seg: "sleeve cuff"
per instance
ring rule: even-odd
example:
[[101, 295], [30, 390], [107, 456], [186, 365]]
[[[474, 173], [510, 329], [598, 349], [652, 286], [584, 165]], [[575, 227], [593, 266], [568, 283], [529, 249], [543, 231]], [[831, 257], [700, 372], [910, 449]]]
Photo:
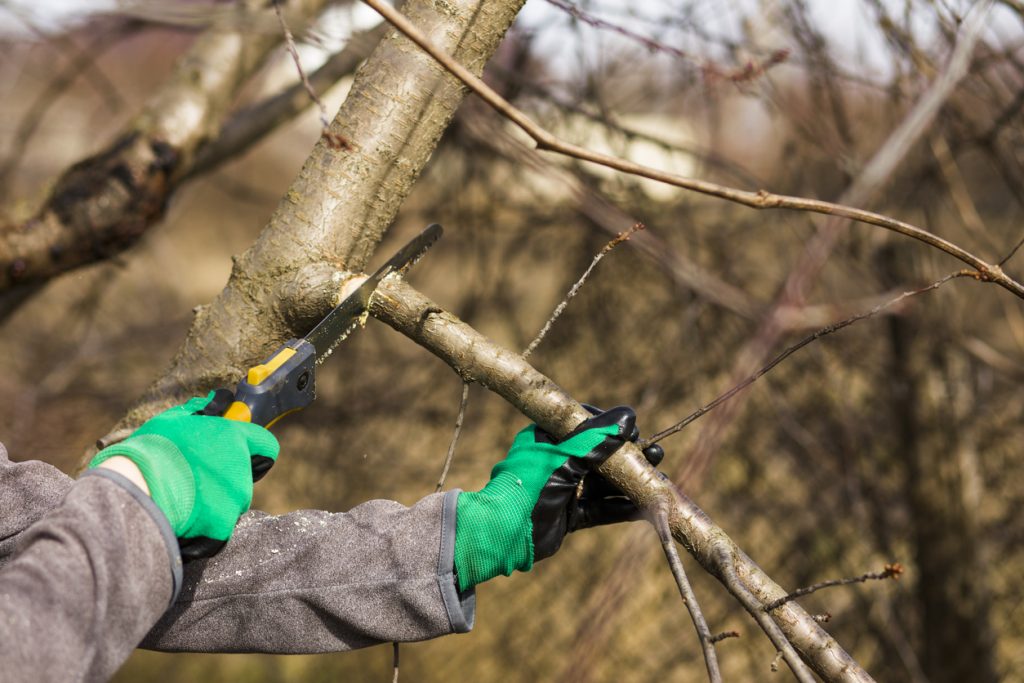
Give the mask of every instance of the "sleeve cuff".
[[457, 588], [454, 560], [458, 497], [461, 491], [456, 489], [446, 492], [442, 504], [442, 514], [439, 561], [437, 575], [441, 595], [454, 633], [467, 633], [474, 627], [476, 597], [474, 587], [460, 593]]
[[172, 594], [169, 605], [173, 605], [180, 593], [183, 582], [183, 571], [182, 560], [177, 539], [166, 516], [154, 502], [153, 499], [124, 476], [110, 469], [94, 468], [85, 471], [80, 477], [97, 476], [108, 479], [128, 492], [152, 518], [160, 532], [167, 550], [172, 579]]

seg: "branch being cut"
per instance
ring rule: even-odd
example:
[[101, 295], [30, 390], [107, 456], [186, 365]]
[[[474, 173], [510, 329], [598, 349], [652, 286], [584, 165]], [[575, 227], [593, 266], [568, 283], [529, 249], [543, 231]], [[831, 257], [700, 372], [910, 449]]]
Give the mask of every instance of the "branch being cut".
[[[379, 0], [363, 0], [435, 59], [489, 105], [531, 137], [539, 149], [562, 154], [617, 170], [758, 209], [794, 209], [844, 218], [876, 226], [913, 238], [948, 254], [969, 265], [980, 273], [983, 281], [996, 283], [1019, 297], [1024, 299], [1024, 285], [1006, 274], [999, 265], [990, 263], [956, 244], [909, 223], [867, 210], [821, 200], [777, 194], [762, 190], [753, 192], [665, 172], [565, 142], [540, 126], [433, 43], [400, 13]], [[975, 17], [985, 13], [981, 10]]]
[[[212, 303], [198, 308], [190, 332], [168, 368], [109, 435], [139, 423], [167, 406], [199, 391], [235, 384], [244, 371], [289, 338], [305, 335], [338, 301], [339, 280], [333, 279], [339, 270], [362, 271], [430, 157], [466, 92], [459, 81], [437, 66], [435, 61], [395, 32], [387, 34], [357, 74], [348, 95], [331, 124], [330, 133], [350, 141], [351, 149], [339, 149], [321, 137], [256, 242], [235, 260], [228, 283]], [[442, 8], [430, 0], [409, 0], [405, 6], [418, 25], [480, 73], [521, 7], [522, 1], [449, 0]]]
[[[726, 535], [695, 503], [658, 475], [635, 446], [628, 444], [601, 466], [600, 472], [642, 508], [667, 509], [673, 537], [684, 545], [704, 569], [719, 579], [771, 635], [782, 634], [791, 652], [795, 651], [821, 677], [828, 681], [864, 682], [873, 680], [805, 610], [795, 603], [786, 603], [768, 616], [763, 607], [787, 594]], [[477, 382], [502, 396], [545, 430], [557, 436], [565, 436], [590, 414], [562, 389], [527, 363], [522, 357], [494, 343], [396, 277], [387, 279], [380, 285], [371, 302], [371, 314], [431, 351], [454, 369], [464, 380]], [[803, 676], [803, 663], [791, 656], [786, 660], [799, 676]]]

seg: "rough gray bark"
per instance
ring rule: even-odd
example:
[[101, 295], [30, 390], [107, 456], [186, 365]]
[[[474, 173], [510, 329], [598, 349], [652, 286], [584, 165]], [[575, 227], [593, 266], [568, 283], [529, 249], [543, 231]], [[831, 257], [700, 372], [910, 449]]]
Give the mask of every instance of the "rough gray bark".
[[[336, 296], [337, 287], [323, 286], [310, 296], [308, 282], [331, 282], [323, 276], [336, 270], [361, 271], [431, 155], [466, 92], [461, 83], [405, 38], [391, 31], [357, 72], [352, 89], [331, 125], [328, 135], [346, 142], [342, 148], [321, 137], [256, 243], [237, 259], [225, 289], [210, 305], [199, 308], [187, 338], [166, 374], [156, 382], [119, 426], [135, 425], [158, 410], [186, 396], [210, 387], [233, 385], [247, 366], [255, 363], [288, 338], [304, 334]], [[438, 4], [421, 0], [405, 4], [405, 11], [413, 22], [475, 72], [480, 74], [522, 5], [522, 0], [483, 3], [466, 0]], [[308, 295], [302, 299], [291, 295], [298, 290]]]
[[[437, 355], [467, 381], [477, 382], [502, 396], [544, 429], [558, 436], [566, 435], [590, 414], [560, 387], [530, 366], [521, 356], [495, 344], [397, 278], [388, 278], [380, 285], [371, 302], [371, 313]], [[602, 465], [600, 471], [641, 507], [667, 510], [672, 533], [707, 571], [720, 580], [756, 617], [764, 618], [763, 606], [787, 594], [728, 537], [697, 505], [656, 473], [636, 447], [630, 443]], [[793, 601], [771, 612], [771, 617], [807, 664], [826, 681], [864, 682], [873, 680], [812, 617]], [[756, 606], [746, 599], [752, 593]]]

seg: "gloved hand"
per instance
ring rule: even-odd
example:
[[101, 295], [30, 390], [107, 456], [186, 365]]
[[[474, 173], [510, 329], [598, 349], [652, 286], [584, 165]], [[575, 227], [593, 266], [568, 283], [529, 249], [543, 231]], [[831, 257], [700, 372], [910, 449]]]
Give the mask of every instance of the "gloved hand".
[[[638, 519], [641, 515], [635, 505], [605, 479], [593, 471], [627, 441], [638, 439], [634, 411], [627, 407], [618, 407], [605, 412], [586, 406], [595, 416], [585, 421], [563, 440], [558, 441], [535, 425], [531, 425], [517, 435], [506, 458], [492, 469], [490, 482], [480, 491], [460, 494], [457, 505], [455, 564], [459, 590], [464, 590], [500, 574], [510, 575], [513, 570], [530, 571], [534, 562], [556, 553], [567, 533], [587, 527]], [[653, 445], [643, 451], [649, 462], [656, 466], [665, 455], [659, 445]], [[581, 480], [583, 484], [581, 495], [576, 495]]]
[[212, 555], [229, 539], [240, 515], [249, 509], [253, 491], [253, 482], [261, 477], [276, 460], [280, 449], [277, 439], [263, 427], [218, 417], [230, 402], [230, 392], [221, 390], [204, 398], [194, 398], [182, 405], [167, 410], [150, 419], [125, 440], [100, 451], [88, 465], [91, 469], [114, 456], [127, 457], [140, 469], [155, 503], [166, 516], [179, 541], [185, 560]]

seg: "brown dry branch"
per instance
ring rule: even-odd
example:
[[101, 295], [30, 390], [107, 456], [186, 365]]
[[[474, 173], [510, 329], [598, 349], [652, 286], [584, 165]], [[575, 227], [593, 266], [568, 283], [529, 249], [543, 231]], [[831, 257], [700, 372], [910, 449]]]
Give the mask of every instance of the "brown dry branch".
[[462, 384], [462, 390], [459, 408], [452, 436], [446, 456], [441, 474], [435, 488], [435, 493], [440, 492], [443, 488], [446, 479], [453, 461], [455, 450], [460, 437], [468, 404], [470, 383], [464, 381]]
[[711, 401], [690, 414], [675, 424], [653, 435], [640, 443], [641, 448], [657, 442], [680, 431], [693, 422], [730, 399], [755, 382], [793, 354], [814, 341], [845, 328], [857, 322], [874, 317], [885, 310], [902, 303], [907, 299], [936, 289], [953, 279], [964, 277], [979, 279], [977, 272], [962, 270], [947, 275], [925, 286], [904, 292], [899, 295], [868, 310], [822, 328], [786, 348], [765, 365]]
[[545, 337], [554, 323], [578, 292], [596, 266], [604, 257], [608, 253], [618, 245], [628, 240], [633, 233], [643, 230], [645, 226], [641, 223], [634, 223], [630, 228], [617, 234], [614, 238], [604, 245], [578, 280], [574, 283], [565, 297], [556, 307], [551, 315], [536, 336], [522, 353], [524, 358], [528, 358]]
[[[995, 283], [1024, 299], [1024, 285], [1008, 275], [996, 264], [990, 263], [960, 246], [912, 224], [884, 215], [842, 204], [815, 199], [776, 194], [763, 189], [753, 192], [665, 172], [565, 142], [537, 124], [435, 44], [400, 13], [379, 0], [363, 0], [372, 8], [435, 59], [489, 105], [534, 140], [538, 149], [562, 154], [617, 170], [758, 209], [792, 209], [852, 220], [875, 226], [910, 237], [946, 253], [978, 271], [982, 281]], [[962, 75], [961, 69], [951, 68], [942, 74], [941, 81], [927, 95], [927, 106], [920, 107], [906, 123], [908, 131], [917, 131], [934, 116], [937, 106], [945, 98]], [[987, 0], [973, 11], [970, 24], [964, 30], [965, 38], [958, 45], [950, 66], [965, 66], [991, 3]], [[861, 181], [874, 187], [878, 182], [879, 172], [890, 167], [893, 159], [901, 160], [907, 151], [902, 145], [895, 145], [877, 158], [877, 165], [866, 168]], [[894, 141], [915, 138], [894, 135]]]
[[[179, 62], [170, 78], [146, 103], [140, 113], [106, 149], [72, 166], [58, 179], [48, 197], [30, 219], [0, 229], [0, 291], [16, 289], [29, 290], [57, 274], [117, 254], [132, 245], [162, 216], [170, 195], [190, 166], [198, 147], [220, 124], [243, 84], [281, 39], [279, 35], [248, 32], [244, 29], [215, 26], [202, 34]], [[290, 5], [295, 20], [312, 18], [325, 6], [328, 0], [301, 0]], [[16, 292], [0, 302], [0, 315], [7, 313], [25, 299]]]
[[[741, 603], [783, 652], [789, 649], [788, 663], [801, 680], [812, 680], [800, 657], [826, 681], [871, 681], [871, 677], [796, 603], [788, 603], [768, 616], [763, 607], [787, 593], [757, 566], [702, 510], [651, 467], [637, 447], [629, 443], [602, 465], [599, 471], [643, 509], [667, 509], [673, 537], [683, 544], [705, 570], [718, 578]], [[499, 346], [397, 278], [388, 278], [380, 285], [371, 302], [372, 314], [442, 359], [466, 381], [476, 382], [499, 394], [547, 432], [563, 437], [590, 415], [586, 409], [517, 354]]]
[[[589, 222], [611, 234], [619, 234], [622, 225], [638, 223], [636, 218], [626, 213], [589, 186], [592, 179], [580, 173], [573, 174], [544, 159], [499, 127], [486, 127], [490, 134], [477, 134], [479, 117], [471, 117], [466, 126], [480, 143], [518, 163], [530, 165], [531, 169], [566, 185], [574, 196], [578, 213]], [[713, 271], [702, 267], [676, 250], [651, 230], [645, 230], [631, 237], [628, 244], [653, 261], [675, 283], [709, 302], [722, 307], [741, 317], [752, 319], [760, 317], [769, 304], [756, 301], [741, 289], [724, 281]], [[782, 330], [796, 331], [825, 326], [837, 318], [845, 318], [899, 296], [900, 291], [889, 291], [883, 293], [840, 302], [817, 304], [782, 304], [775, 309], [774, 319]], [[878, 313], [890, 313], [895, 309], [885, 308]]]
[[[899, 579], [905, 571], [901, 563], [891, 563], [886, 565], [881, 572], [869, 572], [856, 577], [828, 580], [801, 588], [765, 606], [765, 610], [769, 612], [790, 601], [813, 593], [825, 588], [848, 585], [855, 583], [861, 583], [874, 580]], [[823, 621], [828, 621], [829, 616]]]
[[714, 635], [710, 638], [710, 643], [717, 643], [727, 639], [740, 637], [740, 633], [734, 630], [729, 631], [725, 631]]
[[302, 85], [309, 97], [318, 107], [320, 114], [320, 120], [325, 133], [329, 127], [330, 121], [326, 107], [320, 98], [310, 81], [301, 63], [293, 35], [286, 20], [279, 0], [272, 0], [272, 4], [280, 25], [284, 40], [286, 49], [292, 59], [299, 76]]
[[663, 510], [655, 510], [653, 517], [654, 525], [682, 599], [692, 619], [701, 644], [709, 679], [713, 683], [721, 683], [722, 679], [714, 646], [715, 640], [711, 633], [687, 576], [670, 530], [667, 513]]

